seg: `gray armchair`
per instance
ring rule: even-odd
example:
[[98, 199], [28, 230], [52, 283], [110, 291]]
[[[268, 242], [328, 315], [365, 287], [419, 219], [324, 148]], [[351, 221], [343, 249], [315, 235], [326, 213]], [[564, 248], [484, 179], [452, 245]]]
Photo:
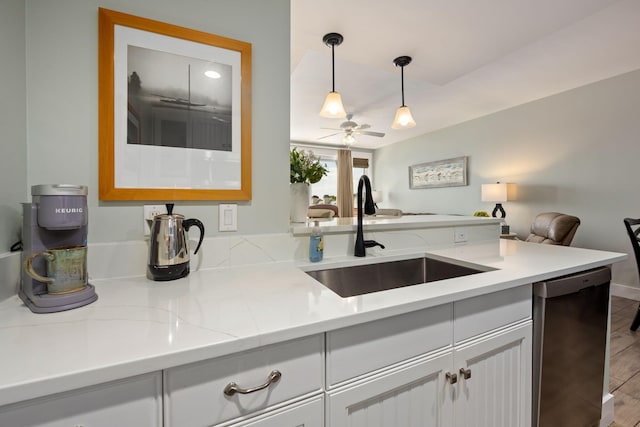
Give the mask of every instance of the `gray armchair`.
[[556, 212], [545, 212], [537, 215], [534, 220], [531, 226], [530, 234], [525, 241], [529, 242], [558, 245], [570, 246], [577, 229], [581, 223], [578, 217]]

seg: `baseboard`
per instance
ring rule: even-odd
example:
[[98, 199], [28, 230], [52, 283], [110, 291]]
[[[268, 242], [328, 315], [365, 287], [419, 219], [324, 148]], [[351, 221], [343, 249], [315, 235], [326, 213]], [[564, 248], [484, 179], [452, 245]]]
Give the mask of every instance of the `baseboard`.
[[611, 294], [620, 297], [640, 301], [640, 288], [615, 283], [611, 283]]
[[602, 405], [602, 410], [600, 423], [600, 427], [607, 427], [614, 422], [614, 396], [609, 393], [603, 396]]

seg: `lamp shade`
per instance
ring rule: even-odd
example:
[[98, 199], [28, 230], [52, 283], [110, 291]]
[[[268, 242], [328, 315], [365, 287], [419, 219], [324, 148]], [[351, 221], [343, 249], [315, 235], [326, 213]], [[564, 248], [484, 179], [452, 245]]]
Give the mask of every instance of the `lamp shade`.
[[372, 191], [372, 197], [375, 204], [379, 203], [383, 201], [383, 196], [382, 191], [381, 191], [376, 190]]
[[496, 217], [498, 212], [502, 213], [502, 218], [506, 217], [506, 213], [501, 203], [511, 200], [515, 200], [515, 184], [503, 183], [498, 182], [494, 184], [483, 184], [481, 188], [481, 200], [484, 202], [495, 202], [496, 205], [492, 213], [492, 217]]
[[395, 117], [391, 126], [393, 130], [394, 129], [407, 129], [416, 126], [416, 123], [408, 107], [403, 105], [397, 109]]
[[341, 96], [338, 92], [333, 91], [328, 93], [320, 112], [320, 116], [328, 118], [342, 118], [346, 117], [346, 112], [343, 105], [342, 101]]
[[517, 185], [513, 183], [498, 183], [492, 184], [483, 184], [481, 190], [481, 200], [484, 202], [503, 202], [516, 200], [517, 196]]

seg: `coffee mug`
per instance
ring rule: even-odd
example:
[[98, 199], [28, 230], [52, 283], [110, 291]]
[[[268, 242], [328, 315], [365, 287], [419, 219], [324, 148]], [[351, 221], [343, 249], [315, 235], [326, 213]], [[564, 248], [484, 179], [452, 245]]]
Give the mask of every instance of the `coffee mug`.
[[[26, 273], [34, 279], [47, 284], [47, 290], [49, 294], [61, 294], [68, 293], [83, 289], [87, 284], [87, 270], [86, 266], [87, 258], [87, 246], [67, 246], [49, 249], [31, 255], [24, 261], [24, 266]], [[42, 276], [34, 271], [33, 266], [33, 261], [37, 256], [42, 256], [46, 261], [46, 277]]]

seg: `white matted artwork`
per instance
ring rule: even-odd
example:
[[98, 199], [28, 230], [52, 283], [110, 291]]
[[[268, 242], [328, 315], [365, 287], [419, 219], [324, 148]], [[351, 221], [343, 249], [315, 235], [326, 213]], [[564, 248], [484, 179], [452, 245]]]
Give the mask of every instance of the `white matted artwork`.
[[454, 158], [418, 164], [409, 166], [409, 189], [431, 188], [461, 186], [467, 185], [467, 156], [463, 156]]
[[100, 200], [247, 200], [251, 198], [251, 44], [105, 9], [100, 10]]

